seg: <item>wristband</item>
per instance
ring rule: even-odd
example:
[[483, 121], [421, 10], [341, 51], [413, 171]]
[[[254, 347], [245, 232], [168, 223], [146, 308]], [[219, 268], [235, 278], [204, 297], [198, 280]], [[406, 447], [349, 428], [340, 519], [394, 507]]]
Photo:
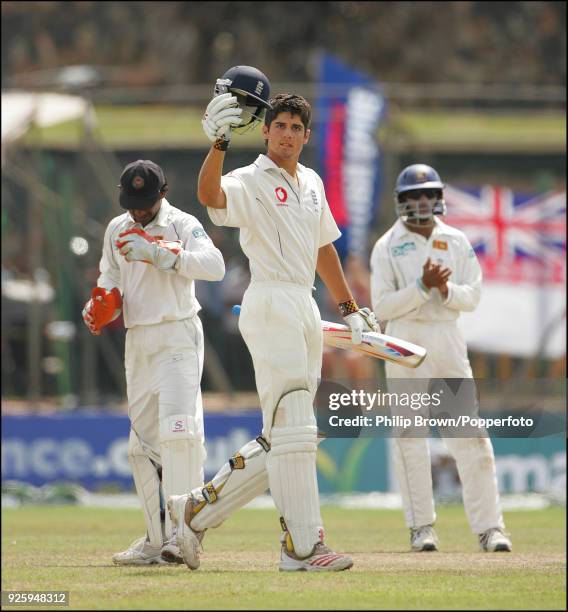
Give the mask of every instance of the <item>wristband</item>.
[[337, 305], [342, 317], [345, 317], [358, 311], [359, 307], [353, 299], [341, 303]]
[[226, 151], [229, 147], [229, 143], [230, 141], [223, 138], [217, 138], [213, 144], [213, 148], [217, 149], [215, 150]]
[[418, 286], [422, 291], [428, 293], [429, 295], [430, 289], [431, 288], [426, 287], [421, 278], [418, 278], [417, 281]]

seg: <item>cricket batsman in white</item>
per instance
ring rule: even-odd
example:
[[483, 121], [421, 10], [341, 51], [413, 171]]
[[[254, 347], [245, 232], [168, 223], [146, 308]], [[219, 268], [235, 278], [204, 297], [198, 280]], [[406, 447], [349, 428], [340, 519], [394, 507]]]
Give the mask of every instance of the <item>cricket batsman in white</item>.
[[[202, 124], [213, 145], [200, 171], [197, 195], [215, 224], [240, 229], [240, 243], [250, 262], [251, 281], [242, 301], [239, 327], [251, 354], [263, 417], [263, 435], [243, 446], [204, 488], [196, 488], [188, 495], [174, 496], [167, 502], [173, 521], [178, 527], [178, 544], [190, 570], [199, 567], [200, 542], [206, 529], [220, 525], [230, 514], [269, 488], [280, 515], [282, 529], [280, 571], [335, 571], [349, 569], [354, 562], [347, 555], [335, 553], [325, 545], [316, 473], [317, 429], [313, 403], [321, 373], [322, 353], [322, 332], [320, 314], [312, 293], [316, 269], [352, 331], [353, 342], [360, 343], [363, 330], [376, 330], [373, 313], [358, 308], [347, 285], [333, 242], [341, 235], [330, 212], [320, 176], [297, 161], [310, 136], [311, 107], [305, 99], [298, 95], [280, 94], [268, 100], [269, 82], [265, 75], [253, 67], [236, 66], [217, 81], [216, 95], [207, 107]], [[266, 112], [262, 132], [267, 148], [253, 163], [222, 176], [222, 170], [233, 127], [243, 127]]]
[[168, 515], [162, 523], [161, 514], [168, 496], [182, 493], [203, 483], [203, 465], [205, 457], [202, 400], [200, 386], [203, 367], [203, 330], [198, 314], [200, 306], [195, 297], [194, 280], [222, 281], [225, 270], [222, 254], [213, 244], [196, 218], [172, 206], [165, 198], [168, 188], [163, 170], [151, 160], [138, 160], [126, 166], [121, 174], [119, 201], [126, 212], [110, 221], [105, 233], [98, 283], [83, 311], [83, 318], [91, 333], [99, 336], [103, 327], [123, 312], [126, 330], [125, 361], [129, 418], [131, 423], [128, 456], [136, 489], [144, 514], [147, 534], [134, 542], [127, 550], [113, 555], [113, 563], [120, 565], [145, 565], [183, 562]]
[[[428, 354], [421, 366], [411, 370], [386, 362], [386, 378], [394, 385], [397, 379], [424, 379], [414, 383], [428, 385], [428, 379], [452, 378], [473, 379], [465, 342], [457, 325], [460, 311], [473, 311], [479, 303], [482, 274], [476, 255], [464, 233], [442, 222], [439, 217], [447, 212], [443, 196], [444, 185], [436, 171], [427, 165], [415, 164], [403, 169], [398, 177], [394, 194], [398, 221], [376, 242], [371, 255], [371, 292], [373, 309], [379, 321], [388, 321], [385, 333], [403, 338], [427, 348]], [[504, 533], [504, 525], [498, 492], [494, 454], [490, 439], [486, 436], [471, 438], [446, 436], [444, 441], [456, 461], [462, 486], [464, 505], [472, 531], [479, 536], [480, 548], [485, 551], [511, 551], [511, 543]], [[430, 457], [427, 437], [406, 437], [402, 435], [395, 438], [394, 462], [402, 498], [406, 523], [411, 531], [411, 548], [415, 551], [437, 551], [438, 541], [433, 527], [436, 517], [434, 506]]]

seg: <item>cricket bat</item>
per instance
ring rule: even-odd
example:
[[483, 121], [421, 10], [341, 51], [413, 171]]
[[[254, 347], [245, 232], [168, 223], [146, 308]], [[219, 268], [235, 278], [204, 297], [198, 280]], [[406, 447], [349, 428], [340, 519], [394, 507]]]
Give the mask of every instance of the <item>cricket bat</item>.
[[[338, 348], [357, 351], [368, 356], [393, 362], [408, 368], [416, 368], [422, 363], [426, 356], [427, 352], [425, 348], [407, 341], [376, 332], [363, 332], [361, 344], [357, 345], [353, 344], [351, 338], [351, 331], [348, 326], [322, 320], [323, 341], [325, 345]], [[240, 305], [233, 305], [232, 314], [238, 316], [241, 309]]]
[[322, 321], [323, 341], [325, 345], [359, 352], [368, 356], [393, 362], [408, 368], [416, 368], [422, 363], [426, 356], [427, 352], [425, 348], [407, 341], [376, 332], [363, 332], [361, 344], [357, 345], [353, 344], [351, 338], [351, 330], [347, 325], [339, 324], [326, 321]]

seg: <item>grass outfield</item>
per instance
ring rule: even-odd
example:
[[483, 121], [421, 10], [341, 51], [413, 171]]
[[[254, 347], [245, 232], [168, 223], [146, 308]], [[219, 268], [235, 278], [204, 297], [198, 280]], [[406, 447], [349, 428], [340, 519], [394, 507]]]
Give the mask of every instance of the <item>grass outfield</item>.
[[[541, 151], [565, 151], [566, 117], [564, 113], [513, 113], [504, 115], [478, 112], [460, 112], [408, 111], [397, 113], [390, 126], [391, 138], [401, 139], [418, 147], [422, 146], [464, 150], [479, 147], [512, 150]], [[101, 105], [96, 108], [99, 123], [95, 133], [105, 146], [130, 148], [143, 146], [186, 147], [208, 147], [210, 143], [202, 131], [201, 122], [203, 109], [198, 107], [160, 105], [126, 106]], [[76, 147], [80, 145], [82, 130], [80, 121], [74, 120], [43, 129], [35, 128], [29, 131], [24, 138], [25, 143], [52, 146]], [[258, 147], [262, 140], [260, 128], [233, 138], [232, 147]]]
[[224, 609], [520, 609], [566, 609], [565, 509], [556, 507], [538, 511], [519, 511], [506, 513], [507, 527], [512, 536], [514, 553], [479, 553], [476, 539], [469, 531], [462, 507], [439, 508], [437, 527], [443, 553], [408, 553], [408, 536], [400, 511], [378, 510], [352, 510], [323, 507], [322, 512], [330, 546], [353, 555], [355, 564], [352, 570], [335, 574], [279, 573], [277, 569], [279, 528], [274, 510], [241, 510], [220, 528], [207, 533], [201, 568], [193, 573], [184, 566], [117, 567], [111, 563], [111, 554], [124, 548], [144, 532], [140, 510], [69, 507], [28, 507], [2, 510], [2, 590], [69, 590], [71, 609], [182, 609], [191, 610]]

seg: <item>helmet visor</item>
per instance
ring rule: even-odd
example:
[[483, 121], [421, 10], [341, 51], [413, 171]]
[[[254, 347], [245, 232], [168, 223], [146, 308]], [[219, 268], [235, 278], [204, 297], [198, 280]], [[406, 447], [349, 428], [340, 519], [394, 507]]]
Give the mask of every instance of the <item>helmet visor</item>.
[[411, 190], [398, 194], [396, 205], [396, 211], [398, 216], [406, 223], [410, 225], [421, 226], [428, 226], [433, 224], [434, 215], [443, 215], [447, 212], [441, 189], [435, 189], [427, 188], [425, 189], [417, 189]]
[[429, 200], [441, 198], [442, 194], [441, 190], [432, 188], [424, 188], [420, 189], [415, 189], [407, 190], [401, 193], [399, 193], [398, 198], [399, 202], [404, 202], [410, 200], [420, 200], [423, 195]]
[[266, 112], [266, 108], [259, 104], [255, 104], [254, 100], [251, 100], [251, 96], [245, 94], [232, 91], [236, 95], [238, 105], [242, 110], [240, 126], [233, 128], [233, 131], [238, 134], [242, 134], [252, 129], [261, 122], [263, 121]]

